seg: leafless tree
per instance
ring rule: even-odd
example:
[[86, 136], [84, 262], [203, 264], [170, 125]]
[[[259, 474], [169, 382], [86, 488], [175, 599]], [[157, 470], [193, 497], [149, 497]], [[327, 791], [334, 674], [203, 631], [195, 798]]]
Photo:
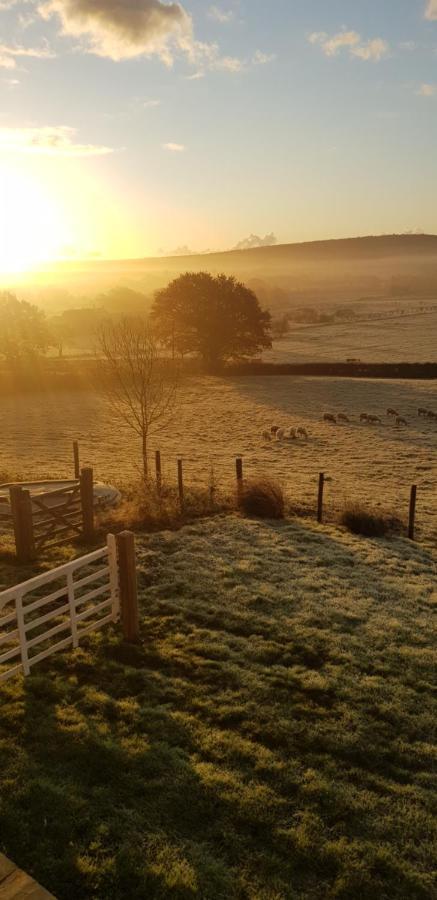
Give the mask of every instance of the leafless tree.
[[173, 360], [159, 358], [158, 344], [148, 323], [143, 319], [128, 318], [117, 322], [104, 324], [98, 333], [98, 383], [107, 400], [115, 412], [140, 439], [144, 479], [149, 478], [148, 451], [150, 435], [168, 424], [173, 414], [179, 377]]

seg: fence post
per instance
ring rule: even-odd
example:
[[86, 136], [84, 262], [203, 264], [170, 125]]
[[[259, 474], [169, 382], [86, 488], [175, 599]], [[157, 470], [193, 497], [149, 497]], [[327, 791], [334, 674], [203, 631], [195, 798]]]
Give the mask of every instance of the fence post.
[[82, 528], [85, 541], [92, 541], [94, 537], [94, 500], [93, 477], [93, 468], [83, 468], [80, 473], [80, 490], [82, 513]]
[[10, 488], [10, 501], [14, 532], [17, 558], [21, 563], [26, 563], [35, 558], [35, 549], [33, 523], [32, 502], [29, 490], [24, 490], [21, 485], [15, 485]]
[[241, 501], [243, 490], [243, 460], [241, 456], [236, 459], [236, 468], [237, 490], [237, 497], [239, 504]]
[[133, 643], [139, 641], [139, 618], [137, 588], [135, 545], [135, 538], [133, 532], [125, 531], [117, 535], [117, 544], [119, 575], [119, 585], [121, 616], [124, 639]]
[[320, 472], [319, 476], [318, 499], [317, 515], [317, 519], [318, 523], [323, 523], [323, 501], [325, 478], [325, 474]]
[[178, 473], [178, 490], [179, 496], [180, 508], [181, 514], [184, 509], [184, 496], [183, 473], [183, 464], [182, 459], [178, 459], [177, 463]]
[[162, 483], [161, 457], [161, 453], [158, 449], [155, 453], [155, 458], [156, 480], [156, 484], [158, 493], [161, 493]]
[[75, 480], [80, 480], [80, 466], [79, 447], [78, 440], [73, 442], [74, 466], [74, 474]]
[[409, 523], [408, 536], [410, 540], [414, 540], [415, 536], [415, 518], [416, 508], [417, 490], [417, 486], [413, 485], [411, 488], [410, 500], [409, 515]]

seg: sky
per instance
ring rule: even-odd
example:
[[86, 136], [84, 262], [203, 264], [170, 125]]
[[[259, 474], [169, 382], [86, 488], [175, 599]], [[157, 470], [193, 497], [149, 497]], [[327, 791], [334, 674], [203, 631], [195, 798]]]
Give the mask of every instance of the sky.
[[349, 236], [414, 231], [437, 233], [437, 0], [199, 0], [169, 3], [162, 0], [0, 0], [0, 271], [19, 269], [49, 258], [154, 256], [184, 250], [198, 251]]

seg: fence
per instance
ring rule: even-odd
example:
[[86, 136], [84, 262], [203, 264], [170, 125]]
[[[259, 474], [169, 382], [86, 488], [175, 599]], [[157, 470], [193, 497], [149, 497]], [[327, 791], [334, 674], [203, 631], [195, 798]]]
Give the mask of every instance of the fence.
[[92, 468], [83, 468], [80, 473], [79, 480], [61, 488], [40, 494], [32, 494], [21, 485], [17, 484], [10, 487], [10, 503], [17, 557], [20, 562], [30, 562], [43, 547], [54, 547], [65, 542], [66, 538], [81, 537], [90, 542], [94, 537], [94, 495], [93, 472]]
[[[117, 622], [121, 613], [124, 635], [127, 640], [136, 640], [138, 636], [138, 607], [137, 603], [134, 536], [128, 531], [117, 536], [109, 535], [105, 547], [13, 587], [0, 594], [0, 683], [22, 672], [26, 676], [36, 664], [55, 653], [70, 646], [77, 647], [84, 636], [113, 622]], [[66, 637], [58, 638], [64, 632], [68, 632]]]

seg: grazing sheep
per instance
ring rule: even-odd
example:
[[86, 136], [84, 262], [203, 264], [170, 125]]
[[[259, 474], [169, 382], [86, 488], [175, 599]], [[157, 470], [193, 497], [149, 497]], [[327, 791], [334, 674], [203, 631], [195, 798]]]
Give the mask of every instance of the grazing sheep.
[[335, 415], [327, 413], [325, 413], [323, 417], [323, 420], [327, 422], [332, 422], [330, 423], [336, 424], [337, 422]]
[[377, 416], [373, 415], [370, 415], [367, 417], [367, 421], [372, 424], [382, 424], [381, 419]]
[[403, 425], [407, 426], [408, 424], [408, 422], [402, 417], [397, 417], [396, 420], [396, 425], [398, 426]]
[[360, 416], [360, 422], [367, 422], [369, 419], [369, 417], [367, 413], [362, 413]]
[[275, 426], [275, 424], [273, 427], [272, 425], [270, 430], [273, 435], [276, 435], [279, 429], [279, 426]]
[[297, 435], [302, 437], [303, 438], [308, 439], [308, 433], [305, 428], [301, 427], [300, 426], [297, 430]]
[[349, 417], [346, 415], [341, 413], [339, 414], [338, 415], [338, 421], [344, 422], [345, 423], [349, 423], [350, 421]]
[[388, 408], [387, 411], [387, 416], [390, 416], [399, 417], [399, 413], [395, 410], [392, 408]]
[[418, 408], [418, 416], [423, 416], [427, 417], [429, 412], [427, 409], [423, 408]]
[[278, 428], [278, 430], [276, 432], [276, 439], [279, 441], [283, 440], [285, 435], [284, 429], [280, 428]]
[[437, 415], [432, 411], [427, 411], [427, 417], [431, 419], [437, 418]]
[[272, 439], [271, 434], [269, 431], [265, 430], [262, 432], [262, 436], [263, 440], [270, 442]]

